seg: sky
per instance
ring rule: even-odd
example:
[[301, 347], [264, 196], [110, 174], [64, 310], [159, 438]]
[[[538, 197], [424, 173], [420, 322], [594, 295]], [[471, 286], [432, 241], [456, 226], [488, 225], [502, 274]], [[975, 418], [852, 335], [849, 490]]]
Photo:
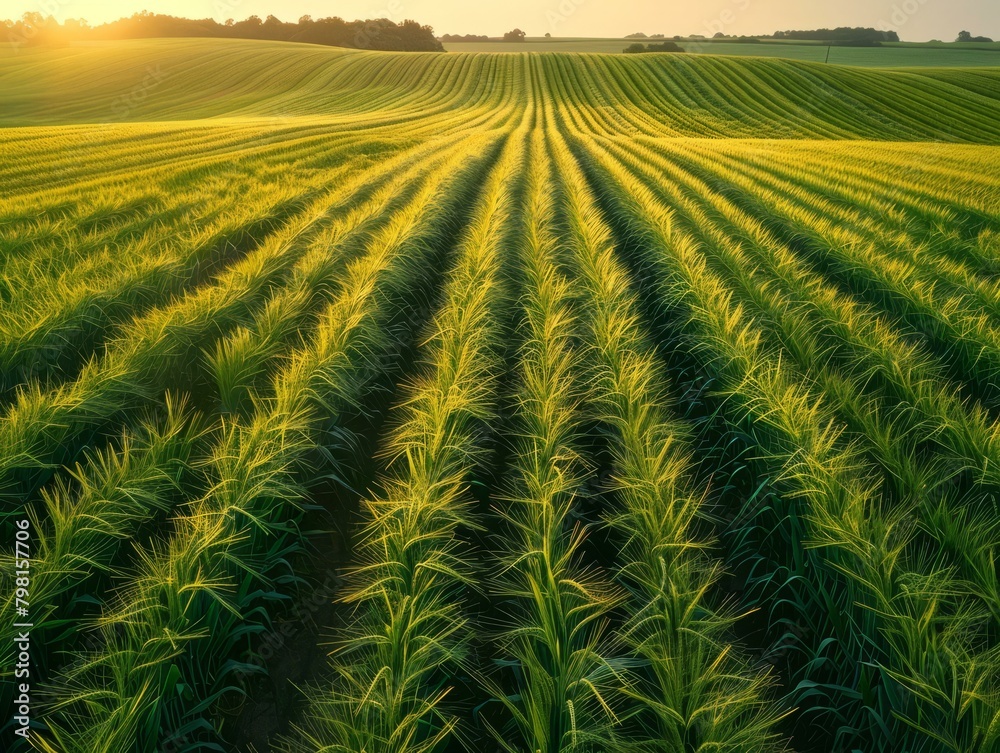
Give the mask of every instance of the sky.
[[255, 14], [263, 18], [272, 13], [284, 21], [293, 21], [307, 13], [314, 17], [339, 16], [348, 19], [385, 17], [395, 21], [411, 18], [434, 27], [436, 32], [498, 36], [516, 26], [530, 35], [619, 37], [634, 32], [674, 34], [769, 34], [776, 30], [848, 26], [867, 26], [896, 31], [902, 40], [921, 41], [932, 39], [953, 40], [961, 29], [1000, 40], [1000, 0], [701, 0], [697, 2], [674, 0], [335, 0], [109, 0], [0, 0], [0, 18], [19, 18], [24, 12], [36, 11], [62, 20], [82, 17], [94, 25], [144, 10], [191, 18], [242, 19]]

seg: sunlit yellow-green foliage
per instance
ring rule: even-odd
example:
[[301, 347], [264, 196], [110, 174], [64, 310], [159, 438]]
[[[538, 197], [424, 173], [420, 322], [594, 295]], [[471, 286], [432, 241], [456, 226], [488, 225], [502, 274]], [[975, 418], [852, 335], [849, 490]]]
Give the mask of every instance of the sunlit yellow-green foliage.
[[[239, 731], [233, 708], [253, 702], [268, 666], [261, 647], [330, 560], [316, 525], [349, 531], [333, 621], [319, 628], [332, 642], [329, 663], [279, 692], [295, 695], [294, 716], [267, 744], [285, 752], [443, 753], [462, 749], [522, 753], [843, 751], [989, 753], [1000, 749], [1000, 254], [1000, 69], [861, 69], [766, 58], [576, 54], [395, 54], [247, 41], [150, 40], [0, 52], [0, 528], [31, 518], [35, 749], [57, 753], [227, 750]], [[15, 600], [12, 534], [1, 541], [0, 598], [9, 617]], [[13, 620], [0, 627], [4, 708], [13, 697]]]

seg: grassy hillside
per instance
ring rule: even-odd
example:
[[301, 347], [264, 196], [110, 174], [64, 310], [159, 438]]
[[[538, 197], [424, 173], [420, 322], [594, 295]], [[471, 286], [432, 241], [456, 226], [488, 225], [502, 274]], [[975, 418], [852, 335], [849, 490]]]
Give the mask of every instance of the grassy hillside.
[[[1000, 747], [1000, 387], [1000, 69], [875, 70], [770, 58], [574, 54], [384, 54], [275, 43], [158, 40], [2, 53], [0, 77], [0, 601], [31, 622], [31, 748], [52, 753], [276, 751], [577, 753], [711, 751], [730, 753], [992, 753]], [[12, 708], [18, 631], [11, 619], [0, 624], [0, 707]], [[13, 721], [1, 730], [3, 750], [28, 750]], [[30, 545], [30, 574], [14, 561], [17, 530]]]
[[1000, 67], [968, 76], [935, 69], [887, 72], [779, 60], [724, 57], [566, 55], [506, 56], [368, 53], [303, 45], [244, 41], [153, 40], [111, 44], [78, 45], [60, 50], [10, 53], [0, 58], [1, 125], [22, 125], [241, 118], [283, 119], [314, 116], [327, 123], [349, 128], [418, 121], [443, 113], [469, 118], [512, 97], [527, 107], [546, 89], [557, 91], [559, 107], [595, 134], [783, 138], [850, 138], [996, 142], [1000, 137]]

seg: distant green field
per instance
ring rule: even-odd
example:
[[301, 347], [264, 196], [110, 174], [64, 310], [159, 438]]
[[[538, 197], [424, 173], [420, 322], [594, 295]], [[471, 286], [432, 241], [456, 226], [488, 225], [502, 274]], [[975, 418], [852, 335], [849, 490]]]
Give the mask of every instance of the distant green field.
[[[831, 47], [816, 43], [800, 43], [776, 41], [758, 43], [715, 42], [694, 40], [679, 43], [688, 52], [712, 54], [778, 57], [836, 64], [875, 67], [939, 66], [956, 67], [1000, 66], [1000, 45], [918, 44], [911, 43], [889, 44], [877, 48]], [[621, 53], [628, 44], [658, 40], [580, 38], [556, 38], [530, 37], [523, 43], [493, 42], [465, 43], [444, 43], [445, 48], [450, 52], [581, 52]]]
[[[410, 101], [423, 79], [447, 68], [469, 104], [477, 103], [481, 87], [493, 84], [467, 79], [469, 64], [486, 65], [482, 55], [423, 53], [391, 55], [315, 45], [233, 40], [155, 39], [105, 43], [80, 43], [64, 48], [15, 51], [0, 45], [0, 126], [260, 118], [280, 127], [294, 127], [306, 117], [353, 127], [370, 126], [369, 112], [387, 113], [390, 120], [424, 114], [428, 100]], [[561, 85], [571, 87], [561, 95], [572, 102], [616, 110], [621, 97], [630, 96], [644, 115], [636, 121], [618, 112], [619, 127], [646, 132], [652, 121], [656, 135], [788, 138], [840, 138], [999, 141], [996, 121], [963, 122], [964, 114], [985, 104], [992, 109], [1000, 97], [1000, 68], [922, 68], [918, 71], [875, 71], [797, 60], [719, 55], [636, 55], [608, 57], [569, 52], [565, 55], [549, 54], [538, 61], [555, 81], [564, 81], [558, 70], [567, 65], [575, 73]], [[890, 90], [913, 102], [947, 102], [935, 111], [911, 104], [904, 111]], [[625, 71], [636, 91], [620, 90], [613, 71]], [[529, 62], [516, 59], [503, 55], [503, 66], [522, 72]], [[770, 103], [763, 109], [747, 104], [758, 100]], [[985, 99], [970, 100], [970, 91]]]

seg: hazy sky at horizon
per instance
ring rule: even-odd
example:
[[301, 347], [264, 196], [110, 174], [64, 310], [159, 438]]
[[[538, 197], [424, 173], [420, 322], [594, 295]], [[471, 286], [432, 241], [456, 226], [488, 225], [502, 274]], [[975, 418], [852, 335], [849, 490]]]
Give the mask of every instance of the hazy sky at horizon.
[[517, 26], [532, 36], [621, 36], [634, 32], [674, 34], [760, 34], [782, 29], [805, 29], [842, 26], [868, 26], [896, 30], [903, 40], [954, 39], [961, 30], [1000, 39], [1000, 2], [996, 0], [833, 0], [706, 0], [697, 3], [663, 0], [336, 0], [105, 0], [0, 0], [0, 18], [15, 18], [34, 10], [60, 19], [85, 18], [93, 25], [145, 10], [192, 18], [242, 19], [254, 14], [264, 18], [270, 13], [287, 22], [309, 13], [314, 17], [340, 16], [346, 19], [386, 17], [396, 21], [411, 18], [434, 27], [437, 33], [469, 33], [496, 36]]

